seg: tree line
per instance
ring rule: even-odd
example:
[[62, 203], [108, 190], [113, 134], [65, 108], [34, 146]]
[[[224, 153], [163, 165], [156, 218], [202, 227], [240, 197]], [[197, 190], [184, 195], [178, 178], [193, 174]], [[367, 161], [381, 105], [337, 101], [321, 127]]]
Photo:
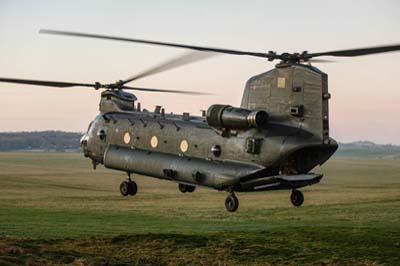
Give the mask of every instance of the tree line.
[[74, 132], [52, 131], [39, 131], [35, 132], [8, 132], [0, 133], [0, 151], [32, 150], [52, 151], [56, 151], [60, 152], [67, 151], [79, 150], [79, 140], [83, 134]]

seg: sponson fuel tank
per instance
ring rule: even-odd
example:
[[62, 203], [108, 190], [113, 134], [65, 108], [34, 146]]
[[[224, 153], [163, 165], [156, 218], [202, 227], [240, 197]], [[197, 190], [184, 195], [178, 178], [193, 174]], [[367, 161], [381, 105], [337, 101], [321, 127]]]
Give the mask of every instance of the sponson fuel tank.
[[192, 158], [157, 152], [130, 148], [114, 145], [110, 145], [106, 150], [104, 156], [104, 165], [108, 168], [124, 171], [130, 173], [135, 173], [157, 177], [163, 179], [175, 180], [181, 183], [185, 183], [201, 185], [213, 187], [217, 189], [223, 189], [237, 183], [241, 177], [247, 176], [255, 173], [265, 168], [255, 164], [247, 164], [230, 161], [217, 161]]

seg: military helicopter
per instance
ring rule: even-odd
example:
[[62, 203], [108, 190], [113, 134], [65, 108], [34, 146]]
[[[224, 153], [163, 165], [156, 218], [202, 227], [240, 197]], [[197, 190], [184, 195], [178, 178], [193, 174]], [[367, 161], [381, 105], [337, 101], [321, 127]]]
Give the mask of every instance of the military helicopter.
[[240, 107], [234, 107], [229, 105], [213, 104], [200, 116], [193, 116], [188, 113], [179, 114], [168, 114], [160, 105], [152, 112], [141, 108], [136, 96], [126, 90], [194, 94], [198, 92], [154, 89], [127, 86], [128, 83], [152, 74], [203, 59], [208, 56], [190, 54], [166, 62], [135, 76], [109, 84], [103, 84], [96, 82], [92, 84], [8, 78], [0, 78], [0, 82], [56, 87], [90, 87], [104, 90], [101, 94], [99, 113], [90, 124], [80, 143], [85, 157], [91, 158], [94, 168], [100, 163], [106, 167], [127, 173], [127, 179], [120, 184], [120, 191], [123, 196], [136, 195], [138, 188], [131, 175], [135, 173], [176, 182], [180, 191], [184, 193], [194, 192], [197, 185], [229, 192], [225, 202], [226, 209], [230, 212], [235, 212], [240, 204], [234, 192], [252, 192], [284, 189], [291, 190], [290, 201], [295, 206], [301, 206], [304, 201], [303, 193], [297, 189], [318, 183], [324, 175], [309, 172], [316, 166], [324, 164], [337, 150], [338, 144], [329, 134], [329, 107], [328, 76], [309, 63], [325, 61], [313, 58], [325, 56], [352, 57], [400, 50], [400, 45], [393, 45], [316, 53], [285, 53], [279, 54], [271, 51], [264, 53], [205, 47], [66, 31], [41, 30], [41, 33], [120, 41], [184, 48], [203, 52], [260, 57], [270, 61], [279, 60], [275, 68], [250, 78], [246, 83]]

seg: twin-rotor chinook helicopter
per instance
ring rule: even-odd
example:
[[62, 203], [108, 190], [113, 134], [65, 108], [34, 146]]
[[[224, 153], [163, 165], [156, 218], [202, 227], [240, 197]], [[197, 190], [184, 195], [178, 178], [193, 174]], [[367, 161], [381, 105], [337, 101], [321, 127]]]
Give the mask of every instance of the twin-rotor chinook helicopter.
[[[329, 121], [328, 104], [329, 98], [327, 74], [312, 66], [308, 62], [325, 62], [314, 58], [323, 56], [352, 57], [400, 50], [400, 45], [394, 45], [317, 53], [261, 53], [160, 42], [82, 33], [48, 30], [42, 30], [41, 33], [123, 41], [183, 48], [210, 53], [190, 54], [169, 61], [133, 77], [110, 84], [102, 84], [97, 82], [93, 84], [5, 78], [0, 78], [0, 82], [4, 82], [64, 88], [69, 87], [92, 87], [96, 89], [106, 89], [101, 94], [100, 113], [91, 123], [81, 142], [84, 155], [92, 160], [94, 166], [102, 163], [105, 167], [126, 172], [129, 178], [120, 184], [121, 195], [136, 195], [137, 185], [131, 178], [131, 173], [136, 173], [177, 182], [181, 192], [193, 192], [197, 185], [228, 191], [225, 203], [227, 211], [235, 212], [240, 204], [234, 192], [246, 192], [288, 189], [292, 191], [290, 199], [294, 206], [301, 206], [304, 200], [303, 195], [298, 188], [318, 183], [324, 175], [309, 173], [315, 166], [321, 165], [329, 159], [339, 147], [329, 135]], [[196, 94], [196, 92], [152, 89], [127, 86], [126, 84], [140, 78], [199, 60], [216, 53], [253, 56], [265, 58], [270, 61], [281, 60], [273, 69], [250, 78], [246, 84], [240, 107], [216, 104], [212, 105], [199, 117], [186, 113], [182, 115], [168, 114], [159, 106], [152, 112], [142, 109], [135, 96], [126, 90]]]

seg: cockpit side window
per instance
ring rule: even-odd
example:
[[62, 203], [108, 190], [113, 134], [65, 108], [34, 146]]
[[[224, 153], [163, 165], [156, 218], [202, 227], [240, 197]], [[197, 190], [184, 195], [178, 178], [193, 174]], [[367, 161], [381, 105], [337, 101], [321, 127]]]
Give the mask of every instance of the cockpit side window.
[[86, 134], [87, 133], [88, 133], [93, 123], [93, 122], [94, 121], [90, 122], [89, 126], [88, 126]]

